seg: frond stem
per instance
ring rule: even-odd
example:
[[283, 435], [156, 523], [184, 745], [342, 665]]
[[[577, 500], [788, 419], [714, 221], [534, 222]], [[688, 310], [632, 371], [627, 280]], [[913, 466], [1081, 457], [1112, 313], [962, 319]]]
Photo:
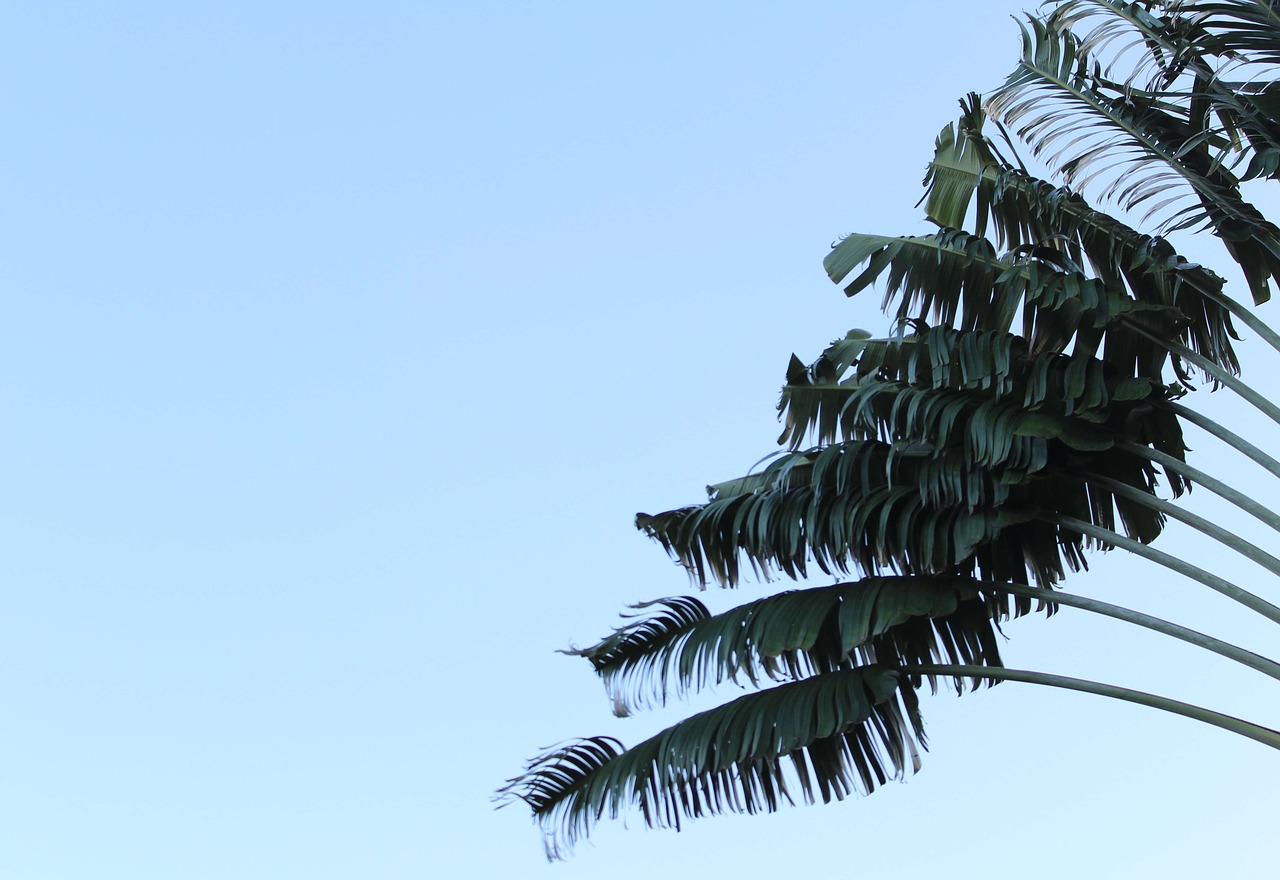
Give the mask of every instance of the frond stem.
[[1079, 482], [1098, 486], [1115, 495], [1120, 496], [1158, 511], [1177, 520], [1181, 521], [1232, 549], [1280, 577], [1280, 559], [1235, 534], [1180, 506], [1110, 478], [1092, 476], [1088, 478], [1076, 478]]
[[1190, 578], [1248, 607], [1275, 623], [1280, 623], [1280, 608], [1260, 597], [1222, 578], [1183, 560], [1115, 532], [1072, 517], [1048, 514], [1041, 514], [1042, 520], [1089, 536], [1100, 542], [1120, 547]]
[[1280, 336], [1267, 324], [1251, 311], [1235, 300], [1219, 290], [1208, 291], [1196, 286], [1198, 290], [1204, 295], [1216, 301], [1226, 309], [1232, 315], [1237, 318], [1246, 326], [1253, 331], [1274, 350], [1280, 353]]
[[[1201, 355], [1178, 343], [1172, 342], [1164, 342], [1168, 351], [1182, 359], [1194, 364], [1206, 374], [1235, 392], [1276, 423], [1280, 425], [1280, 409], [1263, 395], [1237, 377]], [[1147, 338], [1156, 339], [1150, 333]]]
[[1258, 447], [1219, 423], [1188, 407], [1173, 401], [1164, 401], [1162, 405], [1177, 415], [1198, 426], [1239, 451], [1270, 472], [1273, 476], [1280, 477], [1280, 461], [1266, 453]]
[[1149, 693], [1097, 682], [1035, 671], [972, 665], [929, 664], [902, 667], [902, 671], [912, 675], [923, 675], [986, 678], [998, 681], [1016, 681], [1078, 691], [1125, 701], [1154, 708], [1206, 723], [1251, 739], [1280, 750], [1280, 732], [1239, 718]]
[[1171, 354], [1196, 366], [1215, 381], [1231, 389], [1276, 423], [1280, 425], [1280, 409], [1264, 396], [1238, 378], [1208, 359], [1177, 342], [1163, 340], [1132, 320], [1123, 320], [1125, 326], [1165, 349]]
[[1129, 441], [1117, 441], [1118, 448], [1153, 462], [1170, 471], [1176, 472], [1195, 484], [1200, 485], [1254, 517], [1274, 530], [1280, 533], [1280, 516], [1259, 502], [1206, 473], [1163, 452]]
[[1137, 625], [1181, 640], [1226, 657], [1280, 681], [1280, 664], [1268, 658], [1198, 631], [1137, 611], [1086, 597], [1019, 584], [992, 584], [987, 588], [997, 591], [1081, 609]]

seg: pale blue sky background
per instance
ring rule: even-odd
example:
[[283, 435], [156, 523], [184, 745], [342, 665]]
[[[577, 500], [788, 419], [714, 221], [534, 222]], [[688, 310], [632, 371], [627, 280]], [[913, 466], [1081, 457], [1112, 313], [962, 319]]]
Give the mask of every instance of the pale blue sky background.
[[[933, 747], [919, 776], [864, 799], [761, 817], [701, 820], [679, 834], [607, 825], [567, 865], [547, 866], [527, 814], [491, 808], [490, 793], [543, 745], [600, 732], [634, 743], [687, 710], [615, 720], [587, 664], [552, 652], [605, 634], [625, 603], [687, 591], [685, 576], [632, 528], [632, 515], [700, 500], [704, 484], [737, 475], [775, 447], [774, 399], [793, 350], [807, 361], [851, 327], [884, 328], [875, 293], [848, 302], [820, 271], [828, 244], [846, 232], [914, 233], [922, 167], [962, 93], [997, 86], [1016, 58], [1015, 1], [961, 3], [38, 3], [7, 5], [0, 34], [3, 321], [0, 325], [0, 498], [0, 879], [143, 878], [688, 877], [710, 874], [1012, 878], [1271, 876], [1280, 764], [1264, 747], [1148, 710], [1013, 684], [958, 700], [944, 693], [924, 703]], [[1009, 625], [1009, 664], [1114, 680], [1280, 725], [1280, 704], [1259, 675], [1070, 610]], [[1226, 601], [1144, 564], [1113, 558], [1068, 583], [1072, 590], [1136, 605], [1265, 648], [1276, 638]], [[1164, 540], [1278, 597], [1280, 590], [1196, 539], [1172, 533]], [[1222, 399], [1208, 405], [1273, 444], [1276, 436]], [[1257, 477], [1199, 442], [1213, 468], [1251, 486]], [[1267, 389], [1276, 365], [1246, 343], [1254, 383]], [[1221, 267], [1212, 241], [1186, 249]]]

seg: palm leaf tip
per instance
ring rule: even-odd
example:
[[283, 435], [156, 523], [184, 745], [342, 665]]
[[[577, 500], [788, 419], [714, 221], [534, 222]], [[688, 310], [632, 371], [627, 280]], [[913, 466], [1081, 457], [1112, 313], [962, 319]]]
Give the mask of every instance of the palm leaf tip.
[[[527, 763], [523, 774], [510, 779], [496, 793], [493, 799], [498, 810], [520, 800], [532, 810], [536, 822], [555, 812], [564, 799], [593, 772], [603, 767], [623, 753], [624, 749], [620, 741], [608, 736], [581, 738], [569, 744], [551, 748]], [[562, 860], [568, 850], [554, 834], [546, 833], [543, 839], [548, 861]], [[569, 845], [588, 830], [586, 816], [568, 820], [563, 834]]]
[[[998, 621], [1026, 612], [991, 584], [960, 577], [868, 577], [855, 582], [785, 592], [748, 603], [714, 616], [694, 597], [668, 598], [631, 606], [639, 611], [656, 607], [650, 614], [624, 613], [634, 619], [590, 648], [571, 648], [560, 653], [587, 658], [602, 680], [616, 716], [627, 717], [634, 709], [665, 705], [671, 695], [678, 697], [726, 682], [758, 688], [768, 681], [793, 681], [832, 671], [876, 663], [903, 666], [940, 663], [1002, 665], [997, 642]], [[957, 693], [993, 680], [954, 678]], [[912, 676], [912, 685], [920, 686], [922, 677]], [[936, 677], [928, 676], [930, 686], [936, 689]]]
[[611, 737], [594, 737], [548, 752], [528, 763], [524, 774], [511, 780], [497, 793], [499, 802], [524, 801], [543, 830], [548, 859], [559, 860], [605, 815], [616, 819], [627, 808], [638, 808], [647, 826], [679, 829], [683, 820], [729, 812], [773, 812], [783, 802], [794, 803], [793, 791], [807, 802], [839, 800], [853, 793], [867, 794], [891, 779], [901, 779], [919, 769], [919, 747], [926, 743], [915, 695], [897, 669], [877, 666], [837, 672], [751, 694], [688, 719], [623, 752]]
[[[653, 701], [646, 689], [626, 687], [634, 676], [654, 680], [657, 701], [660, 705], [666, 702], [668, 687], [667, 650], [712, 615], [705, 605], [694, 597], [671, 597], [632, 605], [633, 613], [623, 613], [623, 618], [635, 618], [589, 648], [570, 647], [560, 653], [586, 658], [600, 677], [613, 704], [614, 715], [625, 718], [634, 706], [649, 706]], [[678, 682], [676, 688], [681, 692], [684, 686]]]

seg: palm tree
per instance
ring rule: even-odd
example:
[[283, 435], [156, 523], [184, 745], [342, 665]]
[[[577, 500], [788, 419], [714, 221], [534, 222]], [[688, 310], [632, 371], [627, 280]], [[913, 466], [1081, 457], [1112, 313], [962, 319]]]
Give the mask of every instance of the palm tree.
[[[1280, 411], [1239, 379], [1233, 321], [1241, 321], [1279, 350], [1280, 338], [1226, 293], [1221, 277], [1180, 257], [1163, 235], [1197, 227], [1214, 232], [1241, 268], [1256, 305], [1280, 282], [1280, 230], [1242, 198], [1240, 180], [1280, 176], [1280, 5], [1269, 2], [1149, 2], [1066, 0], [1024, 27], [1022, 60], [1005, 85], [984, 101], [971, 94], [937, 140], [922, 204], [939, 231], [927, 236], [852, 235], [839, 242], [824, 263], [849, 296], [880, 282], [893, 325], [884, 339], [853, 330], [808, 364], [793, 356], [779, 406], [785, 451], [760, 472], [710, 487], [708, 502], [637, 519], [637, 525], [682, 564], [699, 586], [735, 587], [745, 572], [804, 580], [815, 566], [837, 583], [776, 594], [716, 616], [692, 596], [643, 603], [630, 622], [579, 654], [599, 673], [620, 714], [729, 679], [759, 690], [696, 715], [627, 750], [608, 736], [585, 739], [538, 757], [499, 794], [531, 806], [555, 858], [601, 818], [637, 806], [649, 825], [678, 827], [684, 818], [726, 811], [774, 810], [784, 799], [831, 800], [872, 789], [917, 767], [924, 738], [917, 691], [947, 680], [959, 692], [1007, 680], [1069, 688], [1140, 703], [1197, 719], [1280, 749], [1280, 733], [1249, 721], [1126, 688], [1004, 666], [997, 647], [1000, 621], [1065, 605], [1117, 618], [1176, 637], [1280, 679], [1280, 664], [1190, 628], [1058, 589], [1092, 552], [1120, 547], [1184, 574], [1279, 623], [1280, 606], [1152, 545], [1172, 515], [1280, 575], [1280, 560], [1160, 496], [1161, 481], [1175, 498], [1198, 484], [1280, 531], [1280, 519], [1266, 506], [1187, 462], [1181, 422], [1192, 421], [1280, 475], [1280, 462], [1183, 403], [1200, 381], [1230, 387], [1280, 422]], [[1158, 225], [1151, 235], [1089, 205], [1079, 192], [1088, 189]], [[1035, 178], [1017, 154], [1013, 134], [1050, 163], [1067, 187]], [[1106, 65], [1132, 43], [1144, 51], [1122, 80]]]

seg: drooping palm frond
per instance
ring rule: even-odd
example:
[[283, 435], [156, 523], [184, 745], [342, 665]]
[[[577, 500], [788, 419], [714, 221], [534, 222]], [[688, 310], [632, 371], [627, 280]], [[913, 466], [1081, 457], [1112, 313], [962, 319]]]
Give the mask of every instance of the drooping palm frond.
[[1155, 68], [1150, 80], [1153, 86], [1171, 87], [1183, 73], [1212, 73], [1221, 78], [1241, 67], [1273, 73], [1280, 64], [1280, 9], [1273, 0], [1163, 0], [1159, 2], [1125, 2], [1121, 0], [1058, 0], [1049, 18], [1052, 28], [1076, 30], [1084, 47], [1092, 53], [1119, 42], [1120, 51], [1140, 43], [1144, 56], [1129, 61], [1139, 75]]
[[[1084, 549], [1107, 546], [1060, 524], [1070, 518], [1113, 532], [1119, 523], [1139, 543], [1150, 543], [1163, 529], [1164, 516], [1145, 505], [1095, 487], [1086, 492], [1056, 476], [1059, 471], [1077, 477], [1097, 473], [1149, 494], [1155, 489], [1155, 469], [1147, 459], [1109, 445], [1074, 451], [1061, 442], [1051, 447], [1048, 465], [1035, 472], [974, 464], [956, 450], [907, 452], [880, 441], [855, 441], [781, 456], [760, 474], [712, 487], [710, 502], [637, 518], [637, 527], [659, 542], [701, 586], [713, 581], [730, 588], [738, 583], [745, 565], [765, 580], [777, 572], [793, 579], [805, 578], [810, 561], [826, 574], [947, 573], [977, 576], [997, 581], [1022, 582], [1028, 578], [1049, 587], [1070, 571], [1084, 567]], [[1062, 418], [1020, 411], [1010, 405], [1005, 411], [1019, 431], [1060, 437]], [[971, 412], [943, 410], [942, 415], [954, 419], [967, 415], [985, 425], [991, 418], [980, 406]], [[1014, 429], [998, 424], [993, 436], [1004, 437]]]
[[898, 313], [901, 319], [914, 318], [932, 323], [971, 329], [981, 324], [989, 329], [1008, 328], [1014, 317], [1017, 303], [998, 300], [996, 282], [1009, 265], [1001, 260], [990, 242], [959, 230], [947, 229], [928, 236], [901, 237], [861, 234], [850, 235], [841, 240], [824, 261], [824, 267], [833, 281], [840, 283], [857, 267], [865, 263], [867, 267], [844, 287], [845, 293], [851, 296], [873, 284], [884, 271], [889, 271], [884, 305], [887, 309], [894, 295], [900, 293], [903, 303]]
[[559, 859], [602, 817], [616, 818], [631, 806], [638, 808], [647, 826], [679, 828], [683, 820], [726, 812], [773, 811], [796, 792], [806, 802], [839, 800], [853, 793], [866, 793], [919, 767], [918, 744], [926, 743], [914, 692], [900, 672], [880, 665], [839, 671], [747, 695], [715, 709], [700, 713], [625, 751], [611, 737], [596, 737], [548, 752], [528, 764], [525, 772], [498, 791], [501, 802], [525, 801], [542, 827], [548, 859]]
[[764, 679], [793, 680], [852, 666], [882, 663], [896, 666], [931, 663], [1000, 665], [996, 623], [1031, 610], [1028, 599], [1012, 599], [993, 585], [966, 578], [941, 576], [933, 577], [875, 577], [823, 587], [782, 592], [714, 616], [695, 598], [678, 596], [632, 607], [657, 611], [619, 628], [593, 647], [564, 652], [589, 659], [615, 704], [631, 709], [666, 703], [666, 699], [727, 681], [759, 686]]
[[[811, 561], [828, 575], [911, 571], [923, 573], [949, 571], [967, 563], [969, 572], [977, 565], [975, 553], [1015, 525], [1033, 526], [1034, 511], [1009, 506], [971, 511], [956, 506], [933, 510], [922, 501], [916, 488], [886, 486], [883, 481], [846, 496], [803, 487], [745, 494], [654, 515], [637, 514], [637, 527], [659, 542], [701, 585], [713, 580], [726, 587], [739, 583], [744, 560], [760, 578], [779, 572], [795, 580], [806, 576]], [[998, 558], [1002, 566], [1014, 562], [1017, 568], [983, 572], [992, 576], [1026, 577], [1026, 554], [1030, 552], [1040, 579], [1052, 584], [1063, 576], [1054, 530], [1040, 529], [1038, 546], [1021, 547], [1015, 561], [1011, 551]], [[1021, 544], [1030, 544], [1031, 535], [1024, 535]], [[1012, 539], [1003, 543], [1012, 549]]]
[[[808, 368], [793, 355], [778, 408], [786, 426], [779, 440], [797, 450], [807, 439], [820, 443], [876, 438], [914, 453], [958, 453], [962, 461], [985, 467], [1001, 467], [1016, 473], [1036, 473], [1048, 463], [1052, 440], [1078, 452], [1109, 449], [1114, 436], [1122, 436], [1184, 462], [1186, 449], [1176, 415], [1154, 404], [1176, 397], [1176, 391], [1144, 378], [1119, 378], [1108, 363], [1092, 358], [1050, 354], [1030, 355], [1027, 341], [1011, 334], [960, 331], [933, 326], [906, 337], [874, 340], [859, 330], [834, 343]], [[1188, 485], [1179, 473], [1166, 469], [1171, 488], [1178, 496]]]
[[1146, 378], [1122, 378], [1107, 362], [1095, 358], [1047, 353], [1032, 355], [1026, 339], [1009, 333], [956, 331], [946, 327], [922, 327], [911, 336], [874, 340], [857, 330], [831, 344], [809, 367], [792, 355], [778, 409], [786, 428], [779, 442], [796, 448], [810, 435], [819, 442], [867, 436], [938, 441], [935, 437], [913, 437], [915, 420], [902, 421], [893, 431], [883, 427], [894, 420], [878, 416], [870, 400], [885, 393], [938, 392], [936, 400], [949, 400], [945, 392], [972, 392], [974, 401], [994, 400], [1015, 403], [1026, 411], [1078, 417], [1100, 424], [1113, 420], [1118, 424], [1129, 420], [1133, 401], [1167, 397], [1173, 392]]
[[[1165, 105], [1181, 108], [1204, 134], [1190, 144], [1201, 147], [1214, 146], [1213, 164], [1233, 167], [1247, 158], [1250, 164], [1241, 179], [1280, 176], [1280, 16], [1273, 2], [1181, 2], [1135, 3], [1118, 0], [1062, 0], [1047, 19], [1051, 28], [1079, 33], [1082, 48], [1089, 55], [1110, 55], [1115, 68], [1123, 58], [1130, 70], [1125, 80], [1127, 86], [1144, 78], [1146, 90], [1163, 96]], [[1135, 57], [1124, 49], [1137, 45], [1144, 50]]]
[[[664, 705], [669, 693], [682, 694], [693, 687], [710, 682], [710, 670], [700, 666], [697, 679], [682, 662], [678, 673], [672, 681], [671, 646], [686, 641], [693, 630], [713, 617], [705, 605], [694, 596], [664, 598], [632, 605], [623, 619], [638, 618], [622, 626], [593, 646], [586, 648], [571, 647], [561, 653], [586, 658], [603, 680], [617, 716], [624, 717], [636, 708], [647, 707], [655, 701]], [[645, 678], [646, 689], [628, 689], [631, 680]], [[727, 678], [736, 681], [734, 672], [715, 677], [715, 684]]]
[[[1091, 208], [1078, 193], [1033, 177], [1019, 167], [1010, 167], [985, 132], [987, 121], [979, 96], [973, 93], [961, 102], [961, 120], [942, 129], [925, 179], [926, 193], [922, 200], [928, 217], [942, 226], [960, 226], [972, 211], [977, 236], [992, 228], [1000, 246], [1018, 252], [1033, 248], [1061, 250], [1074, 265], [1087, 266], [1108, 291], [1125, 291], [1136, 302], [1170, 307], [1185, 320], [1180, 323], [1165, 321], [1161, 335], [1179, 341], [1232, 373], [1238, 372], [1238, 362], [1231, 343], [1238, 338], [1232, 326], [1231, 315], [1222, 298], [1223, 278], [1178, 255], [1166, 240], [1137, 232], [1117, 219]], [[1109, 360], [1117, 360], [1117, 349], [1131, 348], [1148, 363], [1159, 363], [1163, 357], [1141, 352], [1150, 346], [1124, 326], [1107, 325]]]
[[1256, 304], [1269, 299], [1272, 280], [1280, 284], [1280, 230], [1241, 196], [1237, 178], [1208, 152], [1214, 133], [1206, 128], [1205, 111], [1167, 101], [1166, 97], [1112, 82], [1103, 76], [1098, 62], [1083, 51], [1078, 36], [1031, 17], [1023, 30], [1023, 56], [1016, 70], [988, 102], [988, 106], [1012, 125], [1037, 154], [1047, 156], [1071, 187], [1084, 188], [1099, 180], [1104, 198], [1113, 199], [1127, 210], [1143, 207], [1148, 214], [1166, 214], [1165, 229], [1182, 229], [1209, 224], [1245, 274]]
[[844, 291], [851, 296], [884, 276], [886, 310], [897, 299], [896, 317], [899, 325], [935, 324], [962, 329], [1009, 333], [1021, 313], [1021, 334], [1029, 339], [1034, 351], [1064, 352], [1074, 343], [1074, 352], [1093, 356], [1103, 335], [1109, 331], [1123, 333], [1135, 355], [1117, 362], [1118, 368], [1131, 365], [1136, 374], [1159, 380], [1169, 351], [1144, 342], [1130, 331], [1127, 322], [1136, 320], [1161, 337], [1177, 337], [1187, 318], [1171, 304], [1139, 301], [1123, 290], [1087, 274], [1055, 248], [1029, 247], [998, 256], [991, 242], [963, 231], [949, 229], [927, 236], [895, 238], [855, 233], [840, 241], [823, 263], [832, 280], [839, 283], [860, 266], [866, 265]]
[[1199, 30], [1184, 50], [1223, 57], [1246, 57], [1252, 61], [1280, 65], [1280, 8], [1274, 0], [1172, 0], [1163, 4], [1169, 11], [1190, 21]]

